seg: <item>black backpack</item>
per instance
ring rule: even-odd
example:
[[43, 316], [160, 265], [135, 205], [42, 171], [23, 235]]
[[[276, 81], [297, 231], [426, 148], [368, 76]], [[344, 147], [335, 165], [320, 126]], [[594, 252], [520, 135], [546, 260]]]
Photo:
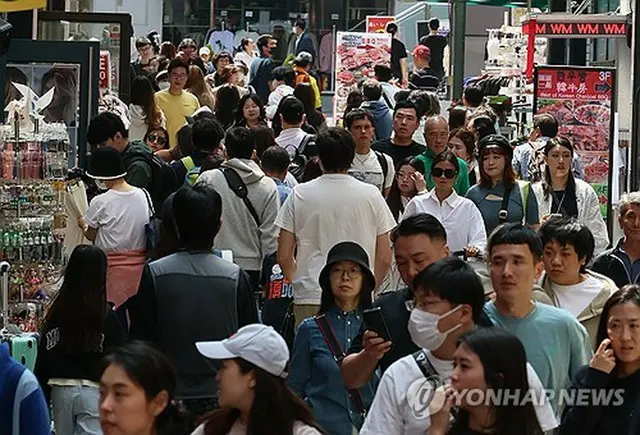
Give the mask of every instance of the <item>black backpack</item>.
[[299, 182], [301, 182], [307, 163], [311, 157], [317, 156], [316, 135], [307, 134], [302, 140], [296, 151], [295, 155], [290, 164], [288, 170]]
[[178, 190], [183, 185], [183, 180], [178, 181], [174, 170], [169, 164], [157, 156], [153, 154], [148, 161], [151, 168], [152, 175], [148, 190], [151, 197], [156, 217], [161, 218], [164, 201], [174, 192]]

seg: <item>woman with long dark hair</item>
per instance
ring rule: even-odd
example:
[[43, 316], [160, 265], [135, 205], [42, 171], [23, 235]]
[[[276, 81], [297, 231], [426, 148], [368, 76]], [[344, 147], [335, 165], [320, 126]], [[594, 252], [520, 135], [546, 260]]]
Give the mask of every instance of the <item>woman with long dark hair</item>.
[[221, 361], [221, 366], [216, 375], [218, 386], [218, 400], [220, 408], [205, 417], [204, 421], [191, 435], [245, 435], [320, 435], [325, 434], [317, 424], [310, 409], [285, 385], [286, 369], [289, 358], [289, 351], [285, 340], [271, 327], [259, 324], [251, 324], [241, 328], [230, 338], [217, 342], [200, 342], [195, 344], [202, 355], [208, 358]]
[[363, 423], [363, 410], [369, 407], [373, 399], [377, 383], [375, 378], [357, 391], [358, 398], [350, 397], [340, 374], [340, 368], [335, 359], [348, 349], [363, 324], [362, 311], [370, 306], [372, 293], [375, 288], [375, 278], [369, 267], [369, 260], [367, 254], [361, 246], [352, 242], [341, 242], [331, 248], [327, 256], [327, 262], [319, 276], [319, 283], [322, 290], [320, 308], [316, 316], [303, 320], [296, 333], [287, 383], [292, 389], [310, 404], [319, 423], [333, 435], [352, 435], [355, 427], [358, 431]]
[[301, 101], [305, 108], [306, 122], [314, 128], [318, 132], [327, 128], [327, 127], [324, 115], [315, 108], [315, 99], [316, 97], [313, 89], [309, 83], [302, 82], [296, 85], [293, 95]]
[[591, 185], [574, 177], [572, 169], [574, 150], [572, 143], [567, 137], [558, 136], [548, 141], [544, 149], [545, 163], [543, 180], [532, 185], [535, 193], [542, 222], [546, 221], [552, 215], [577, 218], [580, 222], [587, 226], [592, 233], [596, 242], [594, 256], [606, 249], [609, 243], [609, 239], [600, 204], [597, 194]]
[[217, 119], [225, 130], [229, 129], [232, 126], [235, 119], [235, 113], [240, 101], [240, 94], [236, 86], [228, 84], [220, 86], [217, 92], [215, 102], [214, 113]]
[[[563, 435], [594, 435], [599, 434], [634, 435], [640, 433], [640, 345], [640, 285], [632, 284], [624, 287], [612, 295], [605, 304], [601, 316], [597, 336], [596, 351], [588, 366], [582, 367], [575, 376], [571, 393], [578, 393], [582, 391], [598, 391], [598, 396], [589, 395], [583, 403], [571, 404], [565, 408], [559, 433]], [[601, 402], [597, 397], [611, 397], [611, 401]], [[577, 394], [569, 397], [583, 397]]]
[[425, 171], [424, 165], [421, 161], [414, 157], [409, 157], [399, 163], [396, 168], [396, 175], [386, 200], [387, 204], [395, 218], [399, 220], [404, 212], [406, 206], [412, 198], [421, 193], [426, 193], [426, 183], [423, 175]]
[[125, 342], [126, 336], [116, 315], [107, 302], [106, 293], [107, 258], [101, 249], [92, 245], [79, 245], [73, 250], [66, 268], [62, 286], [47, 312], [41, 328], [41, 337], [35, 369], [35, 373], [46, 395], [51, 401], [56, 432], [62, 434], [72, 434], [76, 433], [101, 434], [98, 410], [100, 360], [108, 348]]
[[157, 105], [155, 99], [155, 93], [151, 82], [146, 76], [142, 75], [134, 79], [131, 86], [131, 101], [129, 108], [131, 123], [129, 130], [129, 138], [131, 141], [142, 140], [148, 131], [157, 128], [166, 128], [166, 120], [162, 111]]
[[[186, 434], [180, 414], [172, 402], [176, 388], [176, 378], [170, 362], [163, 354], [147, 343], [139, 341], [132, 341], [115, 349], [104, 358], [101, 371], [99, 404], [101, 429], [105, 435], [181, 435]], [[74, 432], [60, 432], [65, 434]]]
[[236, 114], [235, 125], [237, 127], [256, 128], [262, 126], [267, 126], [266, 117], [265, 105], [257, 94], [247, 94], [241, 98], [238, 104], [238, 109]]
[[[544, 433], [540, 427], [532, 401], [526, 397], [530, 390], [527, 371], [527, 360], [524, 347], [517, 337], [500, 328], [480, 328], [467, 333], [458, 340], [457, 348], [454, 354], [454, 369], [451, 375], [450, 401], [444, 405], [443, 409], [431, 418], [431, 425], [428, 435], [468, 435], [472, 434], [519, 435], [540, 435]], [[451, 400], [460, 409], [450, 427], [450, 411]], [[491, 399], [491, 397], [502, 399], [502, 403]], [[484, 399], [478, 405], [478, 397]]]
[[490, 135], [481, 139], [478, 145], [478, 150], [480, 169], [480, 180], [478, 184], [470, 189], [467, 195], [477, 206], [483, 217], [487, 234], [490, 235], [497, 226], [506, 222], [522, 222], [537, 230], [539, 223], [538, 205], [535, 194], [531, 188], [530, 183], [517, 181], [514, 169], [512, 165], [513, 149], [507, 139], [499, 135]]

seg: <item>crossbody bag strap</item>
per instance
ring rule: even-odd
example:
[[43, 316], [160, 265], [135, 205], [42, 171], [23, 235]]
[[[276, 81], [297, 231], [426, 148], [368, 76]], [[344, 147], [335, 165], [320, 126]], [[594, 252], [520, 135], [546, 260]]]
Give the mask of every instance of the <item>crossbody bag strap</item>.
[[419, 350], [411, 354], [414, 359], [425, 378], [435, 377], [440, 375], [438, 373], [429, 360], [424, 350]]
[[501, 208], [498, 216], [500, 225], [507, 222], [508, 216], [508, 205], [510, 196], [513, 186], [505, 187], [504, 194], [502, 199]]
[[[315, 315], [314, 319], [336, 363], [340, 366], [345, 356], [345, 354], [332, 329], [325, 314]], [[348, 393], [354, 409], [364, 417], [366, 416], [366, 410], [362, 396], [358, 389], [348, 389]]]
[[246, 185], [236, 171], [230, 168], [222, 168], [222, 172], [226, 180], [228, 185], [235, 194], [240, 198], [241, 198], [258, 227], [260, 226], [260, 221], [259, 216], [255, 208], [251, 202], [248, 198], [248, 190]]
[[142, 190], [145, 196], [149, 210], [149, 218], [152, 219], [155, 217], [155, 210], [149, 193], [146, 189], [142, 188]]

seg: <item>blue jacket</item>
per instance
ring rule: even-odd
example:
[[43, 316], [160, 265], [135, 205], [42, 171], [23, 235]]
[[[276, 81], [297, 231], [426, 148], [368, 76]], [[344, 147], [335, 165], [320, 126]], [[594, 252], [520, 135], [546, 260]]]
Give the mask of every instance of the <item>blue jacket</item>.
[[313, 55], [314, 63], [316, 60], [316, 51], [314, 47], [313, 40], [309, 33], [305, 30], [300, 36], [300, 39], [296, 47], [295, 51], [295, 55], [297, 55], [303, 51], [307, 52]]
[[266, 103], [270, 94], [269, 83], [272, 79], [272, 71], [276, 66], [276, 62], [271, 58], [263, 56], [253, 61], [251, 65], [250, 74], [250, 86], [252, 86], [257, 94], [264, 103]]
[[10, 357], [8, 343], [1, 343], [0, 348], [0, 434], [7, 435], [50, 435], [50, 419], [47, 404], [42, 390], [36, 378], [30, 371]]
[[384, 100], [377, 101], [366, 101], [362, 103], [360, 107], [371, 112], [374, 118], [375, 126], [376, 140], [390, 139], [393, 128], [393, 114]]

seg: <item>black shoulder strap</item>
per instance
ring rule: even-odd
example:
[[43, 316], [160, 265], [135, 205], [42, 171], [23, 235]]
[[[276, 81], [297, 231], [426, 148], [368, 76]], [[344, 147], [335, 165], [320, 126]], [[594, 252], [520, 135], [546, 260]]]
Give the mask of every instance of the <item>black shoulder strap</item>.
[[230, 189], [243, 201], [257, 225], [260, 226], [260, 220], [257, 212], [253, 205], [248, 198], [248, 192], [247, 187], [237, 172], [230, 168], [226, 167], [222, 168], [222, 172], [225, 178]]
[[[326, 317], [326, 313], [314, 316], [314, 319], [336, 363], [340, 366], [345, 356], [345, 354], [334, 333]], [[363, 399], [358, 389], [349, 389], [348, 392], [352, 405], [356, 411], [360, 413], [364, 416], [366, 416], [366, 410]]]
[[301, 141], [296, 151], [296, 155], [303, 154], [304, 154], [305, 151], [307, 147], [314, 138], [315, 140], [315, 135], [310, 134], [306, 134], [304, 138]]
[[390, 110], [394, 110], [394, 106], [391, 102], [388, 95], [386, 93], [383, 88], [383, 90], [382, 95], [386, 103]]
[[511, 192], [513, 185], [511, 185], [508, 187], [505, 186], [504, 193], [502, 200], [501, 207], [498, 218], [500, 224], [507, 222], [508, 214], [508, 205]]
[[436, 376], [440, 376], [429, 360], [424, 350], [420, 350], [413, 353], [412, 356], [420, 369], [425, 378], [438, 377]]
[[383, 189], [381, 190], [384, 190], [384, 186], [386, 181], [386, 179], [388, 172], [388, 163], [384, 154], [380, 152], [374, 150], [374, 151], [376, 155], [383, 172]]
[[155, 211], [151, 197], [149, 193], [146, 189], [143, 188], [142, 190], [146, 198], [149, 211], [149, 216], [152, 220], [155, 216]]

